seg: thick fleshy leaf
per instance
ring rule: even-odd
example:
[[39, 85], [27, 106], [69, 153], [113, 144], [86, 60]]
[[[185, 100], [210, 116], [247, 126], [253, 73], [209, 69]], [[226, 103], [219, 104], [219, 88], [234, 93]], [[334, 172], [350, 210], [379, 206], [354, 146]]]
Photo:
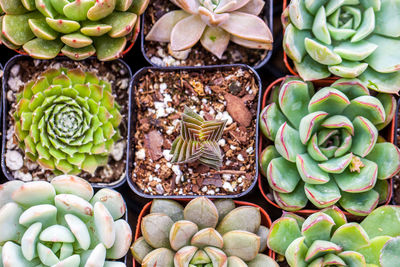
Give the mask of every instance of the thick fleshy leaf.
[[384, 245], [382, 249], [379, 263], [380, 263], [382, 267], [387, 267], [394, 266], [399, 262], [400, 258], [400, 237], [395, 237], [397, 238], [393, 238], [390, 240]]
[[318, 138], [317, 133], [315, 133], [307, 145], [307, 151], [310, 157], [314, 159], [316, 161], [325, 161], [329, 159], [324, 155], [324, 154], [319, 147], [318, 142]]
[[102, 35], [104, 36], [99, 37], [94, 40], [95, 44], [96, 52], [98, 59], [102, 61], [107, 61], [114, 60], [121, 57], [124, 49], [126, 45], [127, 41], [126, 37], [116, 38], [112, 38], [107, 35]]
[[289, 12], [290, 20], [296, 27], [297, 28], [301, 30], [307, 29], [311, 29], [312, 27], [313, 22], [313, 18], [311, 14], [307, 11], [305, 4], [305, 2], [301, 0], [295, 0], [290, 2], [289, 8]]
[[61, 50], [63, 43], [59, 40], [46, 40], [38, 38], [36, 38], [24, 44], [23, 47], [24, 51], [30, 55], [28, 56], [30, 56], [37, 59], [51, 59], [57, 56]]
[[279, 129], [276, 135], [275, 142], [275, 146], [278, 152], [286, 159], [292, 162], [296, 162], [296, 155], [301, 154], [305, 152], [305, 146], [301, 142], [298, 131], [293, 128], [285, 122]]
[[163, 213], [167, 215], [175, 222], [181, 220], [183, 220], [183, 206], [181, 205], [177, 202], [172, 200], [164, 199], [154, 199], [151, 206], [150, 213]]
[[71, 194], [59, 194], [54, 198], [55, 206], [57, 207], [58, 213], [65, 214], [69, 213], [77, 216], [84, 221], [88, 221], [93, 215], [93, 206], [88, 202], [82, 198]]
[[306, 262], [311, 262], [320, 257], [325, 255], [329, 253], [338, 253], [342, 251], [342, 247], [332, 242], [324, 240], [315, 240], [310, 246], [306, 254], [305, 259]]
[[370, 7], [364, 11], [363, 16], [362, 22], [355, 35], [351, 38], [351, 42], [357, 42], [364, 39], [366, 37], [371, 33], [374, 31], [375, 25], [375, 15], [374, 11], [372, 7]]
[[343, 60], [341, 64], [337, 65], [329, 66], [329, 71], [334, 75], [345, 78], [355, 78], [362, 74], [367, 68], [369, 64], [365, 63], [347, 61]]
[[227, 214], [219, 224], [217, 228], [218, 232], [223, 235], [228, 232], [235, 230], [240, 230], [247, 231], [252, 233], [256, 233], [260, 226], [261, 222], [261, 215], [259, 209], [255, 207], [249, 206], [242, 206], [233, 210]]
[[346, 117], [341, 115], [334, 115], [325, 120], [321, 125], [326, 128], [330, 128], [334, 129], [341, 128], [345, 129], [353, 135], [354, 135], [354, 130], [353, 125], [350, 120]]
[[392, 238], [388, 236], [379, 236], [370, 240], [370, 244], [362, 247], [357, 250], [357, 252], [361, 253], [369, 264], [375, 264], [379, 266], [379, 260], [381, 253], [381, 251], [386, 242]]
[[397, 105], [397, 103], [395, 99], [392, 95], [380, 93], [376, 97], [379, 99], [383, 106], [385, 111], [385, 120], [384, 122], [377, 125], [376, 126], [378, 130], [380, 130], [387, 126], [392, 120], [394, 116]]
[[309, 103], [308, 108], [309, 112], [324, 111], [332, 115], [341, 114], [346, 107], [350, 104], [350, 101], [345, 94], [338, 90], [330, 87], [325, 87], [314, 94]]
[[114, 220], [120, 219], [125, 213], [126, 211], [126, 205], [122, 196], [120, 193], [112, 189], [107, 188], [103, 188], [96, 193], [91, 200], [90, 203], [94, 206], [96, 202], [100, 202], [105, 206], [112, 216]]
[[267, 243], [269, 248], [274, 251], [282, 255], [284, 255], [286, 251], [292, 242], [297, 239], [301, 237], [300, 229], [296, 220], [288, 217], [284, 217], [277, 220], [272, 223], [269, 234]]
[[274, 198], [278, 205], [283, 209], [289, 211], [294, 211], [299, 210], [305, 207], [308, 201], [308, 200], [304, 191], [304, 184], [301, 180], [294, 191], [290, 193], [280, 193], [276, 191], [273, 191]]
[[369, 154], [366, 158], [377, 163], [378, 165], [378, 179], [387, 179], [393, 177], [400, 169], [400, 152], [398, 148], [392, 144], [387, 142], [382, 143], [377, 143]]
[[186, 246], [177, 251], [174, 257], [174, 266], [188, 266], [192, 258], [198, 249], [197, 247], [193, 246]]
[[36, 37], [47, 40], [53, 40], [57, 38], [58, 33], [51, 28], [46, 22], [44, 18], [40, 18], [42, 19], [29, 19], [28, 22], [30, 27], [32, 31], [35, 35]]
[[391, 190], [392, 190], [388, 181], [386, 180], [380, 180], [378, 179], [374, 188], [373, 188], [379, 195], [379, 204], [384, 204], [388, 202], [391, 195]]
[[342, 210], [340, 210], [337, 206], [333, 206], [322, 210], [321, 212], [322, 212], [328, 215], [334, 220], [335, 224], [332, 228], [333, 233], [335, 231], [341, 226], [347, 223], [347, 219], [345, 215]]
[[331, 43], [331, 38], [327, 25], [327, 20], [324, 6], [321, 6], [318, 10], [315, 16], [312, 28], [312, 31], [315, 37], [320, 41], [328, 45], [332, 44]]
[[232, 35], [230, 35], [230, 41], [239, 45], [245, 47], [253, 49], [259, 49], [272, 50], [273, 48], [272, 43], [266, 43], [255, 41], [248, 40]]
[[340, 191], [334, 180], [332, 180], [324, 184], [306, 184], [304, 188], [307, 197], [313, 204], [319, 208], [322, 208], [330, 206], [336, 203], [341, 197]]
[[365, 95], [369, 95], [369, 91], [367, 87], [358, 79], [340, 79], [336, 81], [330, 86], [341, 91], [347, 96], [349, 100], [351, 100], [357, 97]]
[[67, 45], [74, 48], [80, 48], [88, 46], [92, 44], [92, 39], [80, 33], [74, 33], [70, 34], [67, 34], [62, 36], [61, 39], [62, 42]]
[[[300, 138], [303, 144], [306, 144], [312, 136], [317, 130], [320, 126], [324, 119], [328, 116], [327, 112], [318, 111], [309, 114], [303, 117], [300, 122], [299, 129]], [[326, 121], [324, 121], [325, 125]]]
[[6, 204], [13, 201], [12, 198], [12, 194], [24, 184], [22, 181], [18, 180], [12, 180], [0, 185], [0, 208], [4, 206]]
[[23, 206], [28, 207], [34, 206], [40, 204], [53, 204], [53, 200], [56, 192], [54, 188], [50, 183], [42, 181], [37, 181], [33, 182], [29, 182], [24, 184], [13, 192], [12, 199], [19, 204]]
[[238, 230], [234, 230], [227, 233], [223, 235], [223, 251], [229, 256], [236, 256], [246, 261], [250, 261], [254, 259], [258, 253], [260, 246], [260, 238], [256, 234], [245, 231]]
[[143, 236], [135, 240], [131, 247], [131, 251], [132, 255], [136, 261], [142, 264], [142, 261], [146, 255], [150, 253], [154, 249], [149, 245], [148, 245]]
[[[267, 169], [272, 159], [280, 157], [280, 155], [273, 145], [270, 145], [264, 149], [260, 155], [259, 163], [259, 167], [260, 171], [263, 176], [267, 177]], [[222, 217], [220, 216], [219, 216], [220, 218]]]
[[[188, 49], [194, 46], [200, 39], [204, 31], [206, 24], [201, 20], [199, 16], [192, 15], [183, 19], [176, 23], [171, 32], [171, 36], [170, 40], [171, 44], [171, 49], [175, 51], [180, 51]], [[187, 27], [187, 25], [191, 25], [191, 27]]]
[[363, 192], [370, 190], [375, 186], [378, 171], [378, 167], [376, 163], [365, 159], [361, 159], [362, 163], [365, 166], [361, 168], [360, 172], [356, 171], [351, 171], [348, 167], [343, 173], [339, 174], [333, 174], [334, 178], [335, 178], [336, 182], [342, 191], [348, 192], [352, 193]]
[[[366, 231], [370, 238], [374, 238], [378, 236], [389, 236], [394, 237], [400, 235], [400, 223], [399, 225], [400, 217], [400, 208], [397, 206], [381, 206], [375, 210], [369, 215], [360, 223], [363, 228]], [[377, 224], [380, 227], [376, 227]]]
[[123, 37], [131, 33], [134, 28], [136, 22], [138, 18], [136, 14], [128, 12], [114, 12], [107, 17], [102, 21], [108, 25], [112, 26], [112, 30], [108, 32], [108, 35], [113, 38], [118, 38]]
[[221, 250], [217, 248], [211, 247], [205, 247], [204, 250], [212, 261], [212, 266], [223, 267], [227, 265], [227, 255]]
[[346, 59], [352, 61], [361, 61], [365, 59], [373, 53], [378, 47], [378, 45], [374, 44], [375, 43], [364, 41], [366, 40], [362, 40], [354, 43], [350, 42], [345, 42], [341, 43], [335, 47], [333, 51], [344, 59]]
[[218, 220], [218, 212], [215, 206], [212, 201], [205, 197], [200, 197], [193, 200], [188, 203], [184, 210], [184, 216], [185, 220], [191, 221], [198, 225], [199, 229], [209, 228], [207, 227], [215, 228], [217, 224]]
[[308, 248], [304, 242], [305, 238], [306, 237], [300, 237], [296, 239], [287, 247], [285, 254], [286, 261], [287, 261], [289, 265], [294, 266], [306, 266], [305, 257], [308, 250]]
[[294, 64], [299, 75], [303, 80], [308, 81], [323, 79], [328, 77], [332, 75], [331, 74], [328, 69], [328, 67], [319, 63], [314, 60], [308, 55], [306, 55], [301, 63], [294, 61]]
[[173, 266], [174, 262], [174, 257], [175, 253], [171, 250], [166, 248], [159, 248], [154, 250], [145, 256], [142, 262], [142, 266], [145, 267], [154, 267], [158, 262], [162, 262], [167, 266]]
[[95, 5], [95, 1], [93, 0], [82, 0], [78, 1], [74, 1], [64, 6], [63, 11], [64, 15], [69, 18], [69, 19], [78, 21], [82, 21], [87, 19], [87, 13], [90, 8], [94, 5]]
[[259, 251], [260, 253], [265, 251], [267, 248], [267, 241], [269, 230], [268, 228], [262, 225], [261, 225], [256, 233], [260, 238], [260, 247]]
[[378, 137], [378, 132], [374, 125], [367, 119], [358, 115], [353, 121], [355, 132], [355, 136], [353, 137], [351, 151], [355, 154], [364, 157], [368, 155], [371, 152], [375, 145]]
[[379, 195], [375, 190], [370, 190], [365, 192], [359, 193], [352, 193], [342, 192], [342, 197], [339, 201], [340, 205], [347, 211], [355, 215], [361, 216], [365, 216], [371, 213], [376, 207], [379, 201]]
[[298, 154], [296, 158], [296, 163], [297, 169], [303, 181], [310, 184], [322, 184], [327, 183], [330, 179], [329, 174], [324, 171], [320, 168], [319, 169], [318, 163], [311, 158], [308, 154]]
[[89, 20], [96, 21], [104, 18], [111, 14], [114, 10], [116, 4], [116, 0], [98, 0], [94, 3], [96, 4], [90, 8], [87, 13], [87, 16]]
[[235, 202], [231, 199], [218, 199], [213, 201], [215, 206], [216, 206], [218, 212], [219, 222], [221, 222], [224, 217], [228, 214], [233, 210], [234, 210], [236, 206]]
[[367, 70], [361, 75], [358, 78], [363, 81], [367, 85], [369, 89], [385, 93], [398, 93], [398, 89], [400, 84], [400, 72], [386, 73], [380, 73], [375, 71], [371, 68], [367, 68]]
[[306, 54], [306, 52], [304, 44], [304, 39], [307, 38], [311, 38], [311, 33], [308, 31], [299, 31], [293, 24], [289, 24], [285, 30], [283, 42], [283, 46], [284, 50], [289, 57], [293, 60], [299, 63], [302, 62], [303, 59]]
[[310, 57], [316, 61], [321, 64], [328, 65], [336, 65], [341, 63], [342, 61], [341, 57], [337, 54], [329, 47], [309, 38], [305, 38], [304, 43], [305, 41], [305, 48]]
[[[205, 228], [196, 233], [195, 234], [191, 239], [190, 242], [191, 245], [201, 248], [208, 246], [216, 247], [222, 249], [224, 243], [223, 238], [219, 232], [213, 228]], [[186, 234], [191, 234], [191, 232], [187, 232]], [[172, 241], [171, 244], [172, 246]]]
[[151, 213], [143, 218], [141, 225], [142, 234], [148, 244], [155, 248], [169, 247], [169, 236], [170, 230], [174, 222], [166, 215], [159, 213]]
[[279, 128], [286, 120], [285, 116], [283, 115], [279, 109], [279, 108], [276, 103], [271, 103], [262, 110], [260, 114], [260, 120], [259, 122], [260, 128], [264, 135], [265, 136], [272, 141], [275, 140], [276, 134]]
[[246, 267], [248, 266], [243, 260], [238, 257], [234, 256], [230, 256], [229, 258], [228, 256], [228, 260], [227, 262], [228, 266], [237, 267]]
[[293, 192], [301, 178], [299, 174], [297, 169], [296, 164], [292, 163], [281, 157], [279, 157], [272, 160], [271, 161], [268, 166], [267, 173], [268, 182], [271, 188], [276, 191], [283, 193], [288, 193]]
[[[400, 27], [400, 21], [398, 17], [393, 15], [399, 13], [400, 7], [397, 2], [389, 1], [374, 1], [378, 3], [373, 6], [375, 11], [375, 23], [376, 23], [375, 27], [374, 32], [384, 36], [393, 37], [400, 37], [399, 25]], [[390, 21], [391, 26], [386, 23], [385, 22], [389, 16], [394, 18]], [[360, 2], [366, 2], [365, 0]]]
[[9, 202], [0, 208], [0, 227], [3, 229], [9, 229], [6, 231], [0, 231], [0, 242], [2, 243], [8, 241], [14, 241], [16, 242], [20, 240], [25, 230], [23, 226], [19, 224], [19, 219], [22, 213], [23, 215], [23, 210], [20, 206], [13, 202]]
[[57, 194], [73, 194], [79, 196], [88, 201], [93, 197], [93, 189], [89, 182], [79, 177], [71, 175], [61, 175], [56, 177], [51, 180], [51, 185], [54, 187]]
[[373, 69], [381, 73], [389, 73], [397, 71], [400, 69], [400, 57], [397, 52], [396, 48], [400, 43], [400, 41], [395, 39], [385, 37], [377, 35], [374, 35], [367, 39], [369, 42], [373, 43], [379, 47], [367, 58], [365, 60], [369, 65]]
[[3, 263], [5, 267], [8, 266], [30, 266], [31, 262], [25, 259], [22, 253], [21, 248], [20, 246], [15, 243], [11, 241], [7, 241], [2, 248], [2, 263]]
[[350, 164], [353, 157], [353, 154], [351, 153], [348, 154], [338, 158], [334, 158], [322, 163], [318, 164], [319, 167], [326, 172], [331, 173], [342, 173], [349, 165]]
[[[348, 223], [341, 226], [334, 232], [332, 236], [331, 241], [337, 244], [343, 248], [343, 250], [351, 250], [355, 251], [364, 246], [370, 245], [370, 241], [368, 235], [365, 231], [359, 224], [355, 223]], [[351, 238], [348, 237], [351, 236]]]
[[228, 46], [230, 38], [229, 34], [223, 30], [217, 27], [206, 27], [206, 28], [200, 40], [201, 43], [204, 48], [216, 56], [220, 59], [221, 59], [223, 54]]
[[90, 246], [91, 241], [88, 229], [85, 223], [76, 216], [75, 216], [71, 214], [66, 214], [65, 216], [65, 220], [70, 230], [76, 239], [82, 249], [87, 250]]

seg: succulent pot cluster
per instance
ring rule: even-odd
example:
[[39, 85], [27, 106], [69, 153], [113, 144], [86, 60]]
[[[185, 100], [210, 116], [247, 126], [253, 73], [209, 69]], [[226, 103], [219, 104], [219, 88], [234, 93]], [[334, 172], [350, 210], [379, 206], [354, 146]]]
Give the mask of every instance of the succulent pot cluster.
[[[145, 207], [140, 215], [136, 232], [136, 239], [131, 248], [135, 260], [142, 266], [153, 266], [157, 264], [164, 266], [194, 266], [198, 267], [235, 266], [254, 266], [277, 267], [277, 263], [272, 258], [262, 253], [266, 248], [266, 238], [269, 230], [266, 226], [270, 225], [269, 217], [262, 209], [246, 202], [237, 202], [240, 207], [236, 207], [235, 202], [231, 200], [217, 200], [213, 202], [205, 197], [200, 197], [192, 200], [184, 207], [177, 201], [156, 199]], [[155, 229], [154, 225], [159, 225]]]
[[[292, 59], [297, 73], [305, 80], [323, 79], [332, 75], [348, 78], [359, 78], [371, 89], [391, 93], [397, 93], [400, 84], [399, 63], [400, 55], [396, 48], [400, 43], [400, 32], [396, 26], [400, 19], [400, 7], [394, 2], [390, 0], [364, 1], [319, 1], [297, 0], [292, 1], [287, 5], [285, 0], [282, 21], [285, 28], [284, 34], [283, 47], [287, 56]], [[293, 73], [294, 72], [286, 60], [286, 64]]]
[[268, 247], [280, 255], [284, 255], [289, 266], [369, 266], [392, 267], [397, 266], [398, 262], [398, 253], [400, 249], [399, 237], [400, 233], [399, 222], [400, 208], [396, 206], [383, 206], [376, 209], [360, 223], [352, 222], [348, 222], [346, 216], [335, 205], [313, 214], [306, 219], [293, 213], [285, 213], [277, 220], [272, 224], [267, 241]]
[[76, 176], [62, 175], [53, 179], [51, 183], [40, 181], [25, 183], [18, 181], [10, 181], [0, 186], [0, 226], [2, 230], [0, 234], [0, 266], [68, 266], [72, 267], [85, 266], [126, 266], [123, 262], [115, 260], [122, 259], [128, 251], [132, 238], [132, 232], [129, 225], [123, 217], [126, 211], [125, 203], [120, 193], [111, 189], [104, 188], [95, 193], [88, 182]]
[[171, 1], [181, 9], [179, 10], [174, 10], [164, 15], [156, 22], [151, 30], [146, 36], [146, 40], [151, 41], [170, 43], [172, 51], [180, 52], [191, 48], [200, 41], [202, 46], [220, 59], [225, 51], [230, 41], [245, 47], [256, 49], [272, 49], [273, 38], [270, 30], [264, 21], [257, 16], [262, 12], [265, 2], [262, 0], [228, 1], [219, 0], [217, 1], [206, 0], [204, 1], [198, 0]]
[[362, 82], [356, 79], [341, 79], [323, 88], [314, 88], [313, 84], [294, 77], [288, 77], [270, 91], [270, 102], [261, 112], [259, 124], [264, 136], [272, 142], [260, 154], [260, 170], [267, 180], [275, 201], [283, 210], [294, 211], [304, 208], [309, 201], [320, 209], [338, 203], [347, 211], [355, 215], [364, 216], [370, 213], [380, 203], [386, 202], [391, 189], [387, 181], [400, 170], [400, 156], [398, 148], [378, 135], [378, 131], [384, 128], [392, 121], [396, 108], [396, 101], [392, 95], [381, 93], [373, 95]]
[[96, 54], [99, 60], [107, 61], [121, 57], [128, 41], [132, 42], [132, 46], [139, 32], [140, 24], [139, 16], [143, 13], [148, 4], [148, 0], [76, 0], [72, 1], [42, 0], [29, 1], [21, 0], [1, 0], [0, 5], [5, 15], [1, 17], [1, 42], [11, 49], [17, 50], [21, 49], [30, 56], [41, 59], [50, 59], [56, 57], [60, 52], [74, 60], [81, 60]]

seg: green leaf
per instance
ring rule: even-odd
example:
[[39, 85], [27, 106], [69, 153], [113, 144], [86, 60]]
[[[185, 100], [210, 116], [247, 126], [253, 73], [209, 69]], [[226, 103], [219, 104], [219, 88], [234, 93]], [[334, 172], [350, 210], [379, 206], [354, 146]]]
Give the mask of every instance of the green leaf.
[[271, 226], [269, 234], [267, 243], [269, 248], [278, 253], [284, 255], [287, 249], [294, 240], [302, 236], [298, 225], [296, 220], [292, 218], [285, 218], [281, 218], [275, 221]]

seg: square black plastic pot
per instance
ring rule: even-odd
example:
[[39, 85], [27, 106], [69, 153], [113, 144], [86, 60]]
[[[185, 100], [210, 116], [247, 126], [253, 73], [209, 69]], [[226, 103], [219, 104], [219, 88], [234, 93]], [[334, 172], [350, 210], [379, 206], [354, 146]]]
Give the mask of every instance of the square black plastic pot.
[[[131, 85], [132, 90], [130, 96], [130, 106], [128, 130], [129, 136], [127, 146], [127, 167], [126, 171], [128, 184], [134, 193], [144, 198], [155, 199], [192, 199], [201, 196], [205, 196], [213, 199], [236, 198], [242, 197], [250, 193], [256, 184], [258, 179], [258, 163], [259, 155], [258, 151], [259, 137], [259, 127], [257, 127], [259, 119], [262, 95], [262, 85], [261, 80], [257, 72], [250, 66], [242, 64], [232, 64], [228, 65], [209, 66], [195, 67], [144, 67], [134, 74]], [[134, 136], [136, 131], [137, 113], [135, 97], [136, 92], [134, 91], [135, 86], [139, 81], [140, 77], [150, 71], [171, 72], [176, 72], [183, 71], [187, 72], [204, 71], [213, 72], [211, 71], [229, 69], [233, 67], [237, 67], [249, 70], [254, 76], [259, 89], [257, 100], [257, 114], [255, 120], [256, 120], [255, 145], [254, 149], [255, 157], [255, 173], [253, 182], [246, 191], [237, 194], [225, 195], [171, 195], [167, 196], [163, 195], [153, 195], [145, 193], [132, 181], [132, 175], [133, 165], [135, 161], [135, 147]]]
[[[273, 0], [264, 0], [265, 2], [264, 10], [263, 15], [263, 19], [267, 24], [267, 25], [273, 34]], [[148, 57], [146, 54], [145, 47], [144, 25], [145, 25], [146, 21], [147, 20], [145, 20], [147, 9], [143, 15], [142, 13], [141, 24], [141, 49], [143, 56], [149, 64], [155, 67], [171, 68], [175, 68], [173, 67], [165, 67], [154, 64]], [[273, 50], [269, 50], [265, 58], [256, 65], [251, 67], [257, 70], [263, 67], [270, 59], [272, 55]], [[181, 68], [189, 69], [193, 67], [194, 66], [178, 66]], [[212, 66], [219, 66], [226, 65], [224, 64], [218, 64], [214, 65], [209, 65]], [[227, 65], [231, 65], [232, 64], [225, 64]]]
[[[6, 96], [8, 89], [8, 85], [7, 83], [10, 75], [10, 71], [14, 65], [20, 64], [19, 62], [28, 60], [32, 61], [37, 60], [25, 55], [16, 55], [9, 60], [6, 64], [4, 68], [4, 73], [2, 81], [2, 113], [1, 111], [2, 119], [2, 145], [1, 154], [2, 152], [1, 166], [3, 173], [8, 180], [15, 180], [12, 174], [7, 167], [5, 161], [6, 145], [7, 139], [6, 137], [8, 128], [7, 123], [9, 108], [9, 104]], [[112, 183], [91, 183], [93, 188], [117, 188], [124, 184], [127, 178], [126, 175], [122, 178]], [[118, 59], [117, 61], [125, 67], [129, 77], [130, 81], [132, 77], [132, 72], [130, 67], [122, 60]], [[64, 57], [58, 57], [52, 60], [58, 62], [71, 61], [71, 59]], [[130, 97], [132, 91], [131, 82], [127, 89]], [[95, 56], [82, 61], [83, 62], [87, 62], [90, 60], [96, 60]], [[129, 136], [129, 132], [128, 130], [127, 136]]]

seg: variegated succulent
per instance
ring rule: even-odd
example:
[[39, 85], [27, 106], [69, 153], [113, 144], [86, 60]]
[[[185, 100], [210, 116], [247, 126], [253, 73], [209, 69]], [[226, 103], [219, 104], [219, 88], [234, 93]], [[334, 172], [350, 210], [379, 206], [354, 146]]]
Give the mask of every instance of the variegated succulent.
[[95, 195], [90, 184], [85, 180], [75, 176], [63, 175], [53, 179], [51, 183], [40, 181], [25, 183], [16, 180], [8, 182], [0, 186], [0, 266], [8, 267], [25, 266], [51, 266], [58, 267], [101, 266], [124, 267], [124, 263], [115, 261], [125, 256], [132, 240], [132, 234], [129, 224], [122, 217], [126, 211], [125, 203], [120, 193], [110, 189], [101, 189]]
[[261, 253], [266, 249], [268, 228], [261, 225], [261, 215], [258, 208], [250, 206], [242, 206], [235, 208], [235, 203], [231, 200], [218, 200], [214, 202], [204, 197], [200, 197], [190, 201], [184, 209], [178, 202], [170, 200], [154, 200], [149, 214], [142, 218], [141, 226], [142, 237], [138, 238], [132, 245], [131, 250], [134, 257], [143, 267], [163, 266], [170, 267], [240, 267], [278, 267], [277, 263], [271, 258]]
[[283, 47], [287, 54], [293, 61], [297, 71], [304, 80], [312, 80], [326, 78], [332, 74], [346, 78], [354, 78], [359, 77], [370, 89], [390, 93], [398, 93], [400, 85], [400, 51], [396, 48], [400, 47], [400, 6], [397, 1], [389, 0], [350, 0], [338, 1], [292, 0], [283, 14], [283, 21], [286, 27], [284, 36]]
[[269, 248], [278, 253], [285, 256], [287, 262], [291, 267], [306, 266], [312, 267], [327, 266], [359, 266], [394, 267], [398, 265], [399, 261], [400, 211], [400, 207], [390, 206], [382, 206], [375, 210], [363, 220], [360, 224], [352, 222], [347, 222], [346, 216], [335, 206], [333, 206], [311, 215], [306, 219], [293, 213], [284, 213], [282, 217], [273, 223], [270, 230], [267, 243]]
[[379, 203], [386, 201], [390, 187], [386, 180], [395, 175], [400, 169], [400, 152], [397, 147], [378, 136], [378, 132], [392, 121], [396, 108], [396, 101], [392, 95], [381, 93], [373, 96], [362, 82], [356, 79], [339, 79], [330, 86], [314, 92], [313, 84], [294, 77], [287, 77], [278, 88], [273, 89], [272, 103], [263, 109], [260, 116], [260, 127], [265, 136], [275, 143], [262, 152], [260, 160], [261, 172], [266, 176], [276, 202], [283, 209], [291, 211], [298, 210], [306, 206], [309, 199], [318, 208], [328, 207], [338, 202], [348, 212], [362, 216], [369, 214]]
[[174, 141], [170, 152], [173, 156], [171, 162], [180, 164], [189, 163], [196, 161], [215, 169], [219, 169], [222, 165], [223, 156], [220, 149], [218, 142], [221, 138], [227, 121], [222, 121], [218, 120], [208, 121], [204, 120], [201, 116], [197, 114], [189, 108], [185, 106], [182, 116], [180, 135]]
[[96, 53], [99, 60], [107, 61], [121, 57], [128, 40], [135, 40], [139, 31], [140, 21], [138, 17], [143, 13], [147, 6], [149, 0], [1, 0], [0, 4], [5, 13], [0, 22], [2, 30], [0, 36], [1, 42], [11, 49], [22, 49], [32, 57], [42, 59], [50, 59], [56, 57], [60, 52], [74, 60], [80, 60], [90, 57]]
[[20, 147], [31, 161], [36, 162], [43, 168], [52, 171], [56, 174], [68, 173], [73, 174], [78, 174], [85, 171], [93, 174], [99, 166], [107, 165], [110, 153], [115, 141], [120, 140], [119, 125], [123, 116], [119, 113], [120, 107], [113, 96], [111, 84], [98, 78], [94, 73], [84, 72], [80, 69], [61, 69], [49, 69], [40, 74], [37, 78], [27, 83], [22, 91], [17, 97], [16, 110], [14, 114], [15, 125], [15, 135]]
[[262, 12], [265, 3], [264, 0], [170, 0], [182, 10], [174, 10], [161, 17], [154, 25], [146, 37], [147, 41], [165, 42], [170, 43], [172, 51], [183, 51], [191, 48], [200, 40], [203, 47], [219, 58], [221, 58], [230, 41], [245, 47], [255, 49], [264, 49], [271, 50], [272, 46], [273, 38], [269, 28], [263, 20], [257, 16]]

